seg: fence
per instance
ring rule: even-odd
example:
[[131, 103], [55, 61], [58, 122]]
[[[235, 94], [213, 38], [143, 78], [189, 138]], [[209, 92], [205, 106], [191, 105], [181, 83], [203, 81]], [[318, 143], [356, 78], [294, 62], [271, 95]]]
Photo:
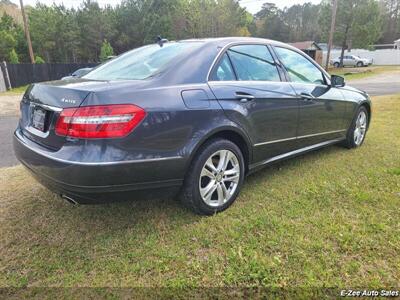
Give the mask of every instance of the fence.
[[4, 79], [3, 72], [1, 70], [1, 66], [0, 69], [0, 92], [2, 92], [6, 91], [6, 84]]
[[[354, 49], [349, 52], [345, 51], [345, 55], [357, 55], [363, 58], [368, 58], [373, 59], [373, 65], [400, 65], [400, 49], [384, 49], [372, 51], [367, 50], [363, 49]], [[331, 53], [331, 59], [334, 58], [340, 57], [341, 50], [333, 50]], [[327, 54], [328, 53], [324, 52], [323, 65], [325, 65]]]
[[84, 64], [63, 64], [55, 63], [53, 64], [47, 63], [45, 64], [7, 64], [8, 74], [11, 88], [22, 86], [33, 83], [54, 80], [58, 80], [65, 76], [69, 75], [78, 69], [88, 67], [93, 67], [97, 65], [92, 63]]

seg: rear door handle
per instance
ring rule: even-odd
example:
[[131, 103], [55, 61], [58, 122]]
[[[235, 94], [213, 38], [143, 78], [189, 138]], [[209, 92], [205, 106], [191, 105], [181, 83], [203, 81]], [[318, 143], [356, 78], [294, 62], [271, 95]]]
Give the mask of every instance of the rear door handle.
[[236, 99], [240, 100], [241, 103], [245, 103], [247, 102], [255, 99], [255, 96], [252, 95], [247, 93], [241, 92], [236, 92], [235, 97]]
[[300, 94], [301, 99], [305, 101], [313, 101], [315, 98], [312, 94], [303, 92], [303, 93]]

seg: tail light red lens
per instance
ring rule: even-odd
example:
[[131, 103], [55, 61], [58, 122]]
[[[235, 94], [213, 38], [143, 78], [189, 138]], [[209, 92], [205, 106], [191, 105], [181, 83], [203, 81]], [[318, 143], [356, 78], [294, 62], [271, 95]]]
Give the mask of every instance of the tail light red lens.
[[112, 105], [92, 106], [73, 108], [67, 108], [62, 111], [57, 121], [55, 131], [57, 135], [78, 138], [119, 138], [128, 135], [144, 118], [146, 113], [141, 107], [129, 104], [127, 105]]

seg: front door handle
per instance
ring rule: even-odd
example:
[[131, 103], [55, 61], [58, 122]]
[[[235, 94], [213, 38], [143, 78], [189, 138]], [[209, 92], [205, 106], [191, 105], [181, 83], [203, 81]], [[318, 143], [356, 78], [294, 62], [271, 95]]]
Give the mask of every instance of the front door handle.
[[313, 101], [315, 98], [312, 94], [304, 92], [303, 91], [300, 95], [301, 99], [305, 101]]
[[241, 103], [245, 103], [247, 102], [255, 99], [255, 96], [252, 95], [247, 93], [241, 92], [236, 92], [235, 97], [236, 99], [240, 100]]

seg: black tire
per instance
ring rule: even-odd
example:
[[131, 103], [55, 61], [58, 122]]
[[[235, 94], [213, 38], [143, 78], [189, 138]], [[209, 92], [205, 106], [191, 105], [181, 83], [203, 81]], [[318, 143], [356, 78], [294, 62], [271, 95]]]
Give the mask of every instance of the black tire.
[[339, 68], [340, 66], [341, 65], [337, 62], [335, 62], [334, 65], [335, 68]]
[[[354, 117], [350, 127], [347, 132], [346, 139], [343, 143], [344, 146], [349, 149], [356, 148], [361, 146], [365, 140], [366, 135], [368, 127], [369, 117], [367, 109], [363, 106], [361, 106], [357, 111], [356, 115]], [[362, 112], [365, 114], [366, 118], [366, 127], [364, 135], [361, 141], [361, 142], [356, 143], [355, 138], [355, 132], [357, 124], [357, 121], [359, 117]]]
[[[245, 170], [244, 165], [244, 160], [243, 155], [238, 146], [232, 142], [228, 140], [220, 138], [216, 138], [209, 141], [200, 147], [195, 156], [191, 164], [183, 185], [180, 196], [180, 200], [184, 205], [197, 214], [204, 215], [212, 215], [223, 211], [229, 207], [236, 199], [239, 193], [243, 183]], [[208, 205], [203, 199], [200, 193], [199, 181], [201, 173], [207, 161], [212, 155], [221, 150], [228, 150], [236, 156], [240, 169], [239, 179], [235, 190], [228, 200], [222, 205], [217, 207]]]
[[363, 62], [357, 62], [357, 67], [363, 67], [364, 66]]

